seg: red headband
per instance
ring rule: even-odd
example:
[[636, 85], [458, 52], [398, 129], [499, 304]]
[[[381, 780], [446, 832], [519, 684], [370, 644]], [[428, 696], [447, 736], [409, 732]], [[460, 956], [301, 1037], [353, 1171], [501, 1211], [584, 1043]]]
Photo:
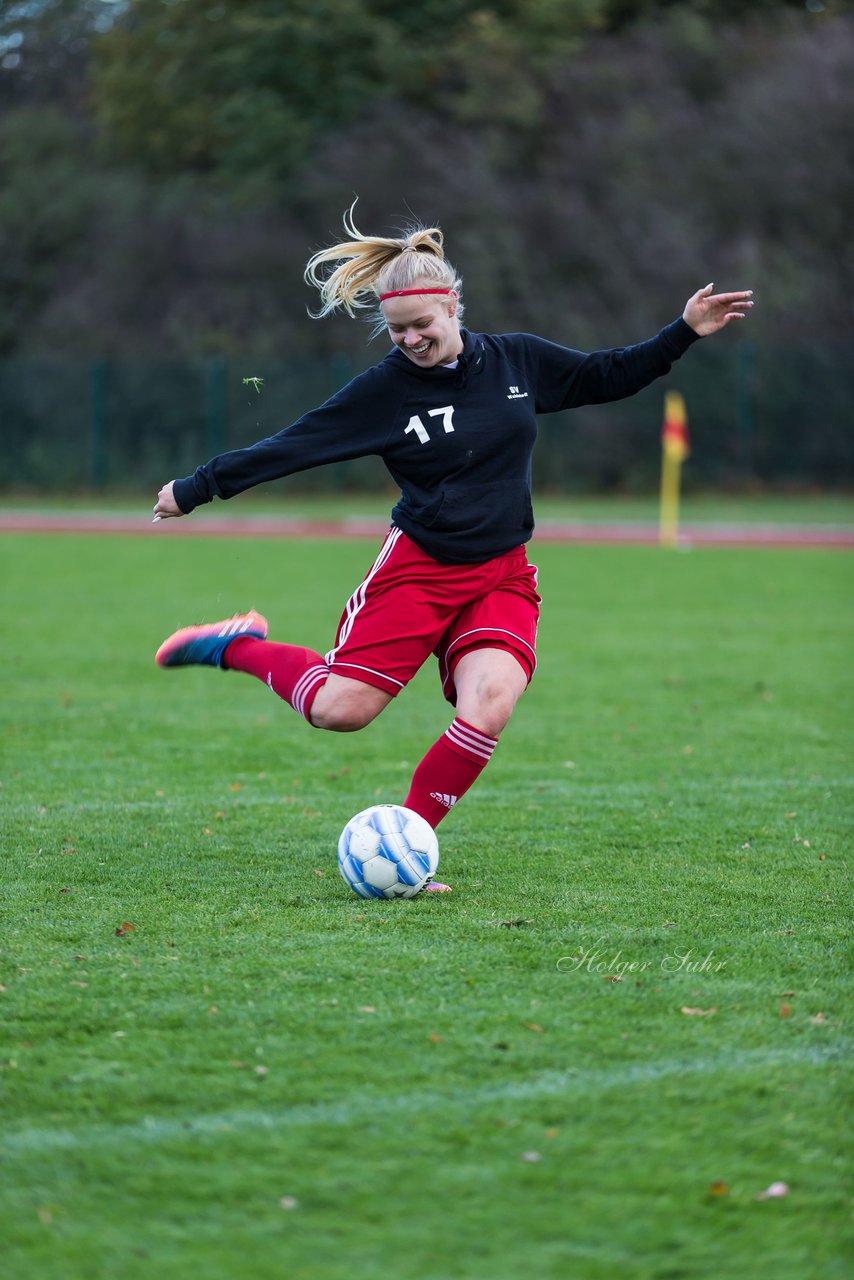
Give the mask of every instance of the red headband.
[[450, 294], [453, 290], [449, 288], [414, 288], [387, 292], [379, 295], [379, 301], [382, 302], [390, 298], [404, 296], [434, 294]]

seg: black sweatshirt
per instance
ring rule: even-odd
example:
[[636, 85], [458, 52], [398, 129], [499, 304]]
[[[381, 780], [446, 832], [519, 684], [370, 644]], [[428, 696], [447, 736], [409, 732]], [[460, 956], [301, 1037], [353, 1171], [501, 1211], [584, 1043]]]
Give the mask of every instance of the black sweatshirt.
[[529, 334], [487, 335], [462, 331], [464, 347], [456, 368], [419, 368], [395, 347], [381, 362], [356, 377], [331, 398], [277, 434], [248, 447], [219, 455], [173, 486], [174, 499], [184, 514], [215, 497], [226, 499], [260, 483], [321, 465], [372, 455], [380, 456], [402, 493], [391, 520], [430, 556], [443, 563], [481, 563], [526, 542], [532, 536], [531, 459], [537, 431], [536, 415], [626, 398], [667, 372], [698, 336], [680, 317], [651, 339], [636, 345], [584, 354]]

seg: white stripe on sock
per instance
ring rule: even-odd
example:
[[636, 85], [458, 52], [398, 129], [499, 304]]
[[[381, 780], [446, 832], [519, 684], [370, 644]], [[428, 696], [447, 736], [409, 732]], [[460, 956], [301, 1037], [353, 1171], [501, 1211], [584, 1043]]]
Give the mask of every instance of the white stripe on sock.
[[307, 719], [305, 707], [307, 698], [321, 684], [325, 682], [329, 674], [328, 668], [324, 665], [315, 664], [302, 674], [294, 687], [291, 698], [291, 704], [298, 713]]
[[498, 740], [474, 730], [463, 724], [458, 720], [454, 720], [446, 731], [446, 735], [452, 743], [470, 753], [479, 757], [485, 761], [489, 760], [497, 744]]

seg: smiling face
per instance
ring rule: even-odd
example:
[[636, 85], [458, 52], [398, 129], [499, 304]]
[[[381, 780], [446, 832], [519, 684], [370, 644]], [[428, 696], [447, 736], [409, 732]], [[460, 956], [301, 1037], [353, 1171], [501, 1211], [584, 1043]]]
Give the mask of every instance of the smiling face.
[[[413, 363], [422, 368], [428, 368], [450, 363], [459, 356], [463, 348], [462, 336], [457, 318], [457, 294], [453, 290], [446, 295], [418, 294], [386, 299], [382, 306], [391, 340]], [[418, 281], [414, 287], [424, 282], [424, 288], [436, 287], [433, 283]]]

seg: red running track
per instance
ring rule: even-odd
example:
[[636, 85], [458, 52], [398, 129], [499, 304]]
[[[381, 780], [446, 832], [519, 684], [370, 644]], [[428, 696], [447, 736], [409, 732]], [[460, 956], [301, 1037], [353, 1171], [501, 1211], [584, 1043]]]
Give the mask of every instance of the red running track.
[[[0, 512], [0, 532], [100, 534], [104, 533], [159, 537], [309, 538], [322, 539], [359, 538], [374, 539], [384, 536], [389, 523], [375, 518], [346, 518], [339, 521], [280, 517], [198, 517], [164, 521], [154, 525], [148, 517], [100, 513]], [[838, 548], [854, 548], [854, 526], [729, 523], [683, 524], [680, 533], [679, 546]], [[535, 541], [599, 545], [657, 545], [659, 536], [657, 523], [636, 521], [597, 523], [545, 520], [537, 524]]]

